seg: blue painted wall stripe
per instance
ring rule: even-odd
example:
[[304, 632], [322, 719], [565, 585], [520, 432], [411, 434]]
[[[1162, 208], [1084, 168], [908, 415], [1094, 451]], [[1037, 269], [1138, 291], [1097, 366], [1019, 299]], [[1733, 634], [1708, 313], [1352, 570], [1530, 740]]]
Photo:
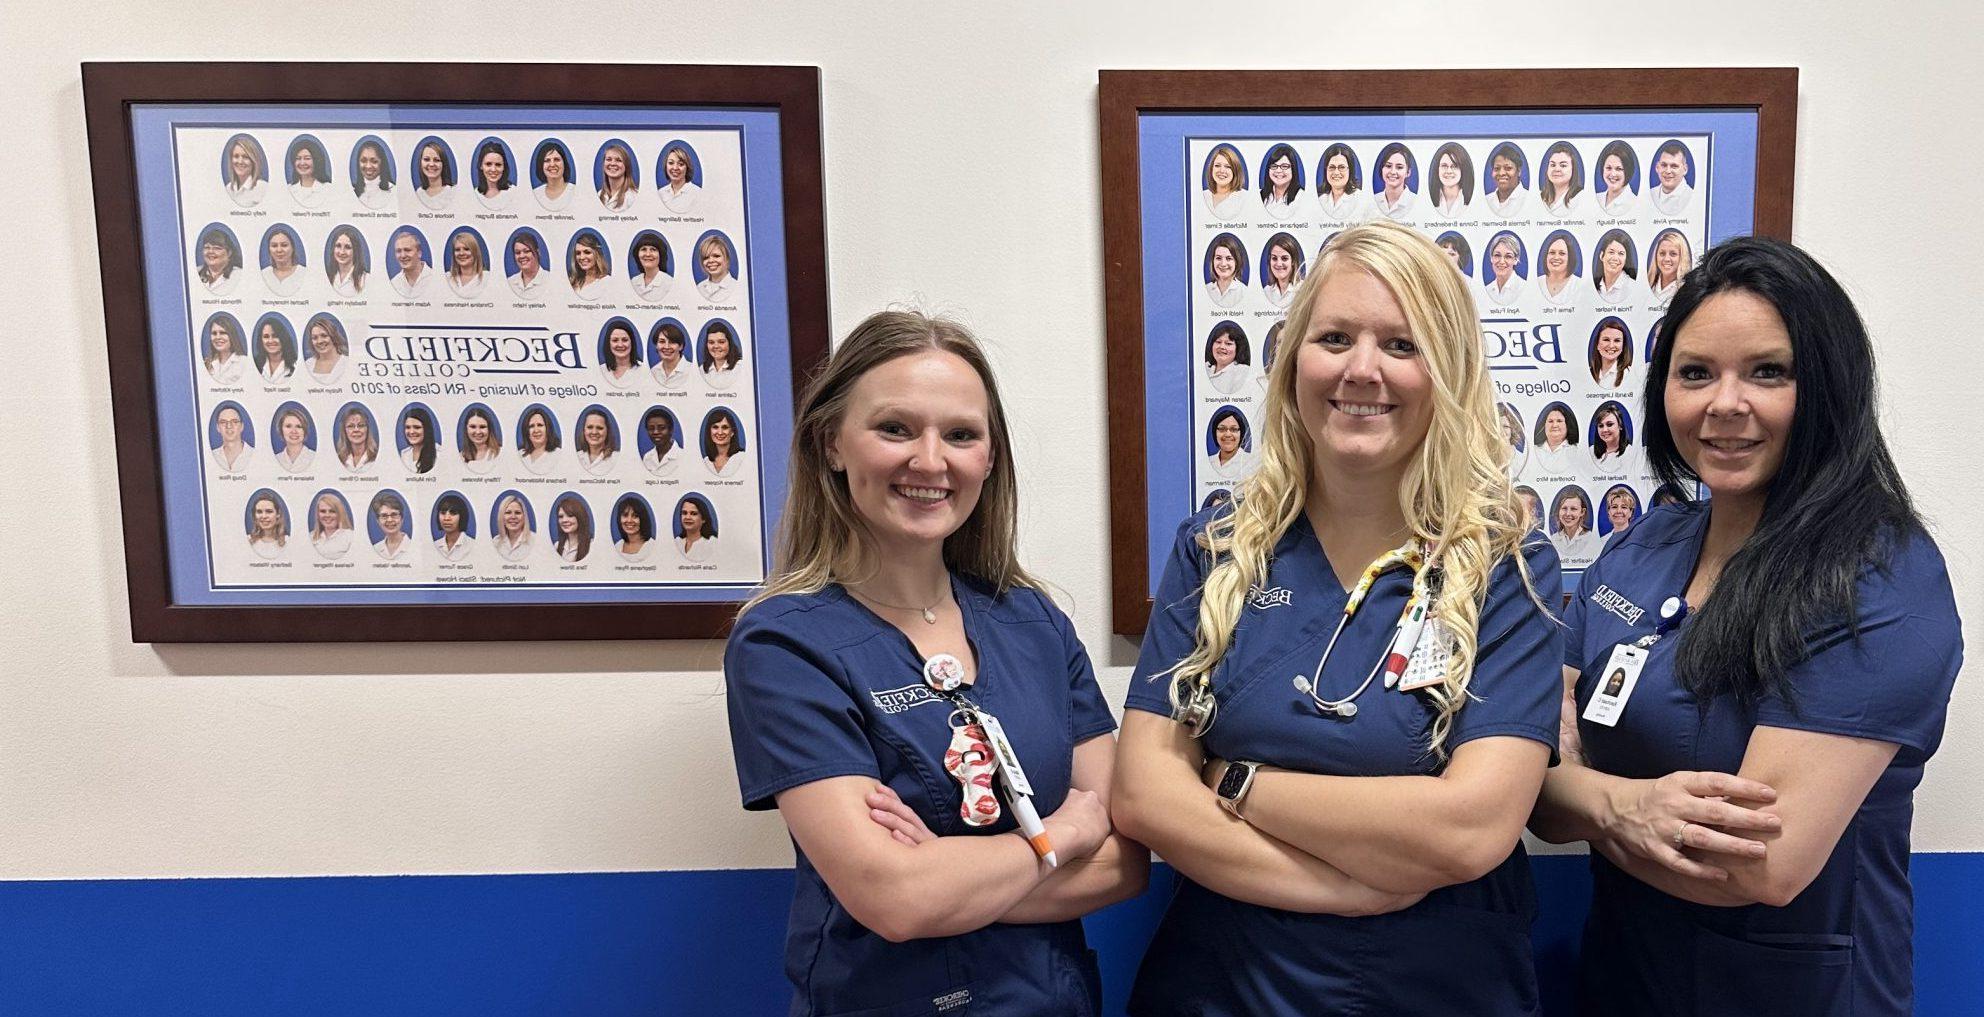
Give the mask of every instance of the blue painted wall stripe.
[[[601, 874], [0, 882], [0, 1011], [12, 1017], [163, 1015], [326, 1017], [352, 1015], [607, 1017], [682, 1013], [783, 1014], [789, 996], [779, 961], [792, 873], [783, 869]], [[1984, 853], [1918, 854], [1913, 860], [1917, 902], [1916, 966], [1919, 1014], [1970, 1014], [1984, 991], [1984, 915], [1972, 910], [1984, 896]], [[1535, 858], [1542, 914], [1534, 933], [1547, 1014], [1567, 1015], [1580, 922], [1590, 894], [1583, 857]], [[1109, 1012], [1116, 1014], [1174, 881], [1161, 866], [1148, 894], [1089, 918], [1090, 937], [1103, 959]]]

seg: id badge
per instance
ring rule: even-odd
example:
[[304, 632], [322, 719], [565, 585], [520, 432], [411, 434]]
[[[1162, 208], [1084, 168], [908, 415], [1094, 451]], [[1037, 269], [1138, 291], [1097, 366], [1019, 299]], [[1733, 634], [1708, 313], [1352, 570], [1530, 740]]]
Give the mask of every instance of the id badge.
[[1012, 745], [997, 718], [981, 710], [979, 717], [1009, 787], [1015, 794], [1030, 797], [1034, 794]]
[[1591, 698], [1582, 715], [1583, 719], [1605, 726], [1615, 726], [1633, 691], [1649, 656], [1649, 649], [1626, 644], [1618, 644], [1601, 670]]
[[1398, 690], [1409, 692], [1444, 682], [1453, 652], [1454, 641], [1443, 624], [1436, 619], [1428, 619], [1412, 652], [1407, 667], [1398, 683]]

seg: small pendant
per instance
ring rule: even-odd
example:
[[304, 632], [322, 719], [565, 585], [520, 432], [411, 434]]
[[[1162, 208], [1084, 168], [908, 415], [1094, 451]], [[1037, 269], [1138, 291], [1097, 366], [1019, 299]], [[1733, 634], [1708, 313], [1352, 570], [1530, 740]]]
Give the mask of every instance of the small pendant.
[[935, 625], [938, 619], [933, 607], [927, 607], [922, 610], [923, 620], [928, 624]]

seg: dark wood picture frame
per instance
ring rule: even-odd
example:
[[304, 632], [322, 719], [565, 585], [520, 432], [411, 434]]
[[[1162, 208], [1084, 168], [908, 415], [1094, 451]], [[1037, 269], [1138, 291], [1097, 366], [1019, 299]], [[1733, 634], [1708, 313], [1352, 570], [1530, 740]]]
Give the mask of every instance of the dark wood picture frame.
[[[308, 63], [105, 63], [81, 65], [95, 201], [112, 397], [117, 411], [157, 419], [143, 252], [131, 239], [141, 234], [131, 113], [135, 103], [444, 103], [775, 109], [778, 114], [793, 401], [827, 351], [829, 326], [822, 175], [819, 69], [805, 66]], [[738, 605], [735, 601], [559, 604], [554, 590], [536, 604], [341, 606], [194, 606], [174, 603], [168, 568], [160, 447], [153, 427], [119, 427], [115, 433], [133, 642], [256, 642], [718, 638], [727, 632]]]
[[[1102, 70], [1099, 76], [1100, 183], [1102, 196], [1109, 410], [1112, 632], [1139, 638], [1150, 615], [1145, 393], [1144, 242], [1140, 205], [1139, 117], [1162, 113], [1500, 112], [1753, 110], [1757, 125], [1753, 234], [1790, 239], [1798, 73], [1797, 68], [1635, 68], [1619, 69], [1329, 70], [1241, 71]], [[1565, 97], [1604, 96], [1603, 101], [1567, 102]]]

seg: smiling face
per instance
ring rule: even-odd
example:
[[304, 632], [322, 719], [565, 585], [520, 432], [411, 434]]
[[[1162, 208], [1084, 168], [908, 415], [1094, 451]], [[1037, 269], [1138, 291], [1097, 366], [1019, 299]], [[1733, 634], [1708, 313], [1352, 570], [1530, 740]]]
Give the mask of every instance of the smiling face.
[[1237, 258], [1229, 244], [1219, 243], [1212, 249], [1211, 264], [1214, 280], [1223, 286], [1235, 278], [1237, 270]]
[[1230, 156], [1224, 151], [1214, 152], [1211, 160], [1210, 173], [1213, 189], [1216, 193], [1223, 193], [1235, 189], [1237, 176], [1237, 168], [1233, 163]]
[[1400, 475], [1425, 438], [1432, 418], [1432, 379], [1399, 301], [1379, 278], [1358, 267], [1345, 265], [1329, 273], [1316, 296], [1314, 313], [1296, 355], [1295, 396], [1300, 420], [1313, 449], [1313, 469], [1325, 487], [1330, 477]]
[[357, 161], [361, 178], [367, 181], [377, 181], [383, 171], [384, 161], [383, 153], [377, 146], [368, 142], [359, 149]]
[[1596, 348], [1602, 364], [1612, 364], [1617, 362], [1623, 353], [1625, 340], [1623, 332], [1615, 326], [1607, 326], [1600, 331], [1596, 341]]
[[229, 160], [230, 169], [233, 179], [237, 185], [246, 186], [254, 180], [255, 160], [246, 143], [237, 141], [230, 149]]
[[602, 157], [602, 173], [610, 187], [624, 180], [627, 174], [627, 161], [625, 153], [616, 147], [609, 147]]
[[596, 455], [607, 451], [610, 430], [604, 415], [595, 411], [587, 413], [581, 423], [581, 435], [585, 448]]
[[1573, 160], [1570, 153], [1559, 150], [1550, 153], [1546, 159], [1545, 174], [1546, 178], [1560, 193], [1571, 184], [1573, 174]]
[[1443, 189], [1452, 190], [1458, 189], [1462, 176], [1461, 169], [1450, 153], [1442, 153], [1438, 158], [1436, 164], [1436, 171], [1438, 179]]
[[1238, 417], [1230, 414], [1224, 416], [1214, 425], [1213, 432], [1215, 444], [1221, 459], [1230, 458], [1239, 448], [1243, 437], [1244, 429]]
[[294, 412], [286, 412], [280, 421], [279, 428], [286, 449], [294, 449], [304, 447], [307, 433], [307, 429], [304, 420]]
[[1609, 451], [1616, 451], [1619, 447], [1622, 431], [1622, 424], [1616, 412], [1607, 411], [1600, 414], [1595, 426], [1597, 437], [1602, 447]]
[[204, 240], [201, 247], [202, 263], [209, 274], [217, 276], [225, 272], [229, 265], [229, 250], [225, 242], [215, 239]]
[[566, 161], [562, 152], [556, 146], [546, 149], [540, 160], [539, 171], [547, 186], [564, 183], [567, 173]]
[[241, 440], [243, 429], [243, 421], [240, 413], [231, 407], [220, 409], [215, 417], [216, 427], [224, 444], [233, 445]]
[[421, 246], [419, 240], [410, 233], [401, 233], [394, 239], [393, 246], [395, 260], [403, 273], [417, 275], [422, 265], [421, 254]]
[[1599, 251], [1599, 258], [1607, 279], [1615, 279], [1623, 272], [1627, 262], [1627, 252], [1623, 243], [1615, 239], [1604, 244]]
[[1506, 199], [1519, 184], [1520, 178], [1519, 168], [1515, 161], [1503, 155], [1497, 155], [1491, 159], [1490, 169], [1498, 197]]
[[224, 323], [216, 319], [210, 328], [209, 342], [213, 355], [217, 358], [224, 359], [231, 356], [234, 352], [232, 334]]
[[1237, 353], [1236, 344], [1231, 334], [1227, 332], [1220, 332], [1214, 336], [1211, 345], [1211, 356], [1216, 367], [1223, 368], [1233, 363]]
[[514, 539], [526, 532], [527, 522], [527, 515], [520, 501], [514, 498], [506, 499], [498, 514], [501, 531], [507, 536]]
[[651, 242], [644, 242], [636, 248], [635, 254], [636, 260], [644, 275], [652, 275], [660, 271], [662, 260], [660, 248]]
[[1615, 153], [1604, 157], [1601, 162], [1600, 173], [1608, 193], [1618, 194], [1627, 187], [1628, 175], [1623, 159]]
[[1277, 192], [1285, 192], [1292, 182], [1294, 174], [1293, 161], [1288, 155], [1283, 154], [1270, 163], [1267, 169], [1267, 175], [1270, 186]]
[[672, 331], [667, 328], [655, 332], [655, 347], [659, 363], [671, 370], [680, 362], [683, 345]]
[[341, 527], [340, 505], [333, 497], [327, 495], [318, 499], [315, 506], [315, 517], [318, 528], [327, 534], [337, 532]]
[[354, 449], [362, 449], [370, 439], [370, 424], [361, 412], [355, 410], [346, 414], [341, 425], [347, 444]]
[[513, 244], [512, 255], [519, 269], [520, 274], [527, 276], [534, 275], [537, 270], [538, 260], [536, 245], [526, 239]]
[[264, 323], [260, 329], [259, 340], [265, 356], [271, 360], [278, 362], [282, 361], [283, 347], [282, 338], [273, 323]]
[[711, 443], [720, 452], [727, 453], [733, 450], [733, 446], [735, 439], [735, 427], [727, 416], [719, 415], [710, 422], [708, 433]]
[[1633, 517], [1633, 497], [1621, 492], [1608, 495], [1606, 502], [1607, 521], [1615, 531], [1630, 525]]
[[1382, 162], [1381, 171], [1387, 193], [1396, 193], [1404, 188], [1409, 174], [1407, 161], [1403, 153], [1394, 151]]
[[451, 245], [454, 265], [462, 275], [474, 274], [480, 271], [480, 258], [475, 242], [465, 234], [455, 238]]
[[616, 326], [609, 331], [607, 346], [609, 367], [631, 364], [636, 341], [631, 331], [623, 326]]
[[558, 528], [560, 533], [568, 536], [577, 534], [579, 530], [579, 519], [577, 513], [572, 510], [568, 504], [561, 502], [555, 511]]
[[828, 442], [827, 458], [844, 470], [848, 494], [856, 515], [884, 552], [925, 551], [939, 545], [971, 517], [994, 465], [990, 402], [982, 379], [966, 360], [948, 351], [929, 350], [883, 362], [857, 378], [849, 390], [846, 411]]
[[1654, 253], [1654, 261], [1661, 276], [1670, 282], [1678, 279], [1683, 269], [1683, 260], [1684, 254], [1683, 243], [1678, 235], [1670, 234], [1663, 237], [1656, 246]]
[[375, 519], [383, 535], [388, 538], [400, 535], [404, 519], [404, 515], [400, 506], [389, 501], [380, 504], [375, 511]]
[[682, 502], [679, 511], [679, 518], [685, 538], [692, 539], [699, 538], [704, 524], [705, 516], [698, 502], [691, 500]]
[[533, 411], [525, 422], [524, 431], [531, 448], [536, 449], [544, 449], [548, 443], [550, 432], [550, 424], [545, 415], [540, 411]]
[[581, 274], [591, 275], [595, 268], [596, 260], [596, 254], [593, 248], [588, 244], [581, 243], [575, 246], [573, 253], [574, 264]]
[[270, 235], [268, 242], [268, 250], [271, 266], [279, 270], [287, 270], [294, 266], [295, 247], [288, 234], [280, 230]]
[[473, 449], [480, 451], [488, 448], [490, 441], [490, 425], [487, 419], [478, 414], [469, 417], [464, 426], [465, 433]]
[[1514, 243], [1504, 239], [1493, 243], [1490, 250], [1490, 266], [1497, 283], [1506, 283], [1512, 274], [1518, 262], [1518, 252]]
[[347, 233], [339, 233], [332, 242], [332, 261], [341, 271], [353, 268], [356, 252], [356, 247], [351, 235]]
[[1798, 398], [1793, 374], [1794, 348], [1784, 324], [1772, 304], [1745, 290], [1725, 290], [1704, 300], [1676, 334], [1663, 400], [1676, 450], [1722, 504], [1760, 504], [1784, 459]]
[[437, 145], [429, 144], [423, 147], [417, 157], [423, 185], [433, 188], [437, 188], [443, 185], [443, 176], [445, 161]]
[[1664, 191], [1671, 191], [1684, 181], [1687, 170], [1687, 159], [1679, 153], [1663, 152], [1657, 156], [1655, 167], [1656, 174]]
[[1346, 191], [1350, 177], [1350, 166], [1348, 158], [1340, 154], [1329, 157], [1325, 167], [1325, 180], [1332, 193], [1342, 194]]
[[1585, 510], [1582, 499], [1575, 496], [1563, 498], [1558, 506], [1556, 512], [1559, 529], [1564, 532], [1574, 534], [1584, 530]]
[[1284, 288], [1291, 286], [1293, 282], [1294, 260], [1293, 254], [1283, 245], [1278, 244], [1270, 247], [1268, 254], [1268, 264], [1270, 279], [1278, 286]]
[[673, 444], [673, 425], [667, 416], [658, 413], [647, 418], [644, 422], [644, 430], [651, 444], [661, 453], [665, 453]]
[[732, 351], [732, 343], [729, 333], [719, 328], [713, 328], [707, 333], [706, 344], [709, 362], [716, 364], [728, 364]]
[[255, 501], [253, 508], [254, 525], [258, 536], [263, 535], [273, 536], [277, 534], [281, 518], [281, 511], [272, 499], [260, 498]]
[[408, 414], [402, 422], [403, 436], [408, 446], [417, 448], [425, 443], [427, 435], [427, 427], [423, 418], [417, 414]]
[[483, 153], [479, 162], [480, 171], [486, 193], [494, 193], [498, 191], [507, 174], [507, 162], [502, 153], [496, 150], [491, 150]]
[[1562, 444], [1571, 434], [1571, 423], [1562, 410], [1552, 410], [1543, 415], [1543, 439], [1552, 449]]
[[704, 244], [700, 255], [701, 263], [707, 277], [713, 281], [720, 281], [729, 274], [729, 260], [726, 247], [721, 242], [714, 241]]
[[292, 157], [292, 168], [300, 185], [309, 186], [315, 184], [315, 174], [316, 158], [314, 152], [307, 146], [299, 146]]
[[634, 505], [630, 503], [622, 506], [617, 517], [621, 533], [627, 538], [636, 539], [640, 537], [641, 531], [641, 515]]
[[327, 327], [320, 323], [310, 325], [309, 332], [313, 355], [318, 359], [335, 358], [338, 354], [334, 337]]
[[1553, 278], [1561, 279], [1569, 274], [1571, 260], [1568, 240], [1558, 237], [1547, 244], [1544, 253], [1544, 262], [1547, 273]]

